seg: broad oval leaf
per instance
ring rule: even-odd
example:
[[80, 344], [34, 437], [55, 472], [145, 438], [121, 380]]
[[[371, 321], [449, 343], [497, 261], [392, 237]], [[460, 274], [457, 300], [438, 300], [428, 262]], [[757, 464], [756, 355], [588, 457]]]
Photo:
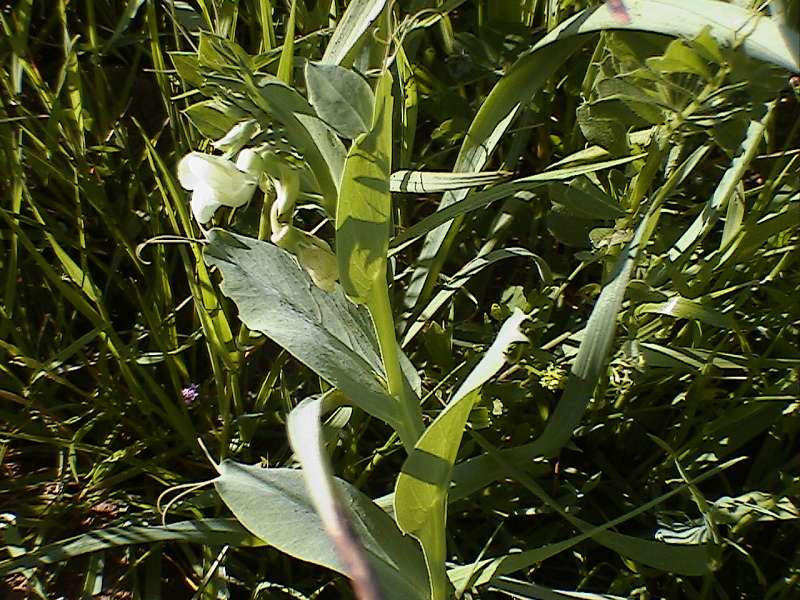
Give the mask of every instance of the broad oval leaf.
[[[349, 576], [348, 570], [330, 539], [324, 533], [324, 525], [314, 508], [300, 470], [284, 468], [264, 468], [258, 465], [245, 465], [227, 460], [221, 463], [218, 468], [220, 475], [215, 481], [215, 488], [227, 506], [245, 528], [256, 536], [277, 549], [298, 559], [317, 564]], [[398, 600], [427, 600], [427, 581], [418, 575], [425, 572], [418, 546], [412, 539], [403, 536], [392, 519], [365, 495], [346, 482], [335, 478], [336, 489], [352, 520], [353, 526], [372, 565], [379, 569], [382, 584], [391, 595], [386, 597]], [[414, 565], [410, 570], [402, 569], [409, 565]], [[402, 555], [403, 563], [397, 562]]]
[[[392, 526], [384, 525], [379, 536], [376, 531], [370, 532], [376, 536], [369, 541], [378, 545], [383, 553], [367, 552], [354, 525], [355, 520], [344, 505], [338, 483], [332, 473], [330, 461], [323, 444], [321, 422], [324, 401], [322, 397], [311, 397], [298, 404], [288, 416], [287, 426], [290, 442], [301, 465], [308, 495], [332, 543], [349, 571], [359, 598], [396, 598], [400, 600], [426, 597], [428, 588], [427, 575], [421, 549], [401, 533], [390, 519]], [[389, 584], [399, 579], [407, 579], [412, 584], [417, 595], [409, 597], [407, 589], [399, 590]]]
[[316, 179], [323, 195], [331, 204], [338, 195], [338, 188], [346, 151], [340, 139], [317, 116], [312, 106], [294, 89], [274, 77], [267, 77], [259, 82], [258, 90], [265, 112], [276, 116], [285, 128], [289, 141], [301, 151]]
[[344, 296], [340, 287], [329, 293], [316, 287], [291, 254], [269, 243], [213, 229], [208, 234], [209, 243], [204, 249], [204, 261], [222, 271], [221, 291], [237, 304], [240, 319], [252, 330], [258, 331], [271, 338], [324, 379], [336, 386], [356, 404], [367, 412], [396, 428], [399, 420], [397, 402], [386, 390], [379, 378], [383, 378], [383, 368], [368, 316]]
[[321, 63], [307, 62], [305, 70], [309, 101], [316, 111], [317, 115], [343, 137], [353, 139], [369, 130], [373, 111], [374, 95], [367, 81], [355, 71], [335, 65]]
[[568, 186], [561, 184], [551, 184], [550, 191], [551, 200], [562, 207], [569, 216], [583, 219], [600, 220], [611, 220], [625, 215], [625, 211], [598, 187], [587, 178], [581, 177], [570, 182]]

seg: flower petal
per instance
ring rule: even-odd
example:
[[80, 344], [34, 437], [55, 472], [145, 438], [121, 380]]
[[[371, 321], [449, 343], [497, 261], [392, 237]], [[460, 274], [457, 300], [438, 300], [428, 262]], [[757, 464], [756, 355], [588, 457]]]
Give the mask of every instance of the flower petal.
[[201, 154], [196, 152], [191, 152], [182, 158], [179, 163], [177, 171], [179, 182], [184, 189], [193, 190], [200, 185], [202, 178], [197, 174], [201, 172], [196, 168], [197, 156]]
[[222, 193], [217, 189], [218, 199], [220, 204], [231, 207], [239, 207], [245, 205], [252, 197], [257, 186], [255, 181], [248, 180], [243, 182], [240, 186], [227, 190]]
[[178, 167], [178, 178], [183, 187], [193, 191], [191, 203], [195, 219], [202, 224], [209, 222], [219, 206], [239, 207], [247, 203], [251, 198], [256, 188], [258, 179], [237, 168], [235, 164], [226, 158], [192, 151], [180, 161]]
[[218, 208], [222, 205], [217, 201], [215, 191], [207, 186], [202, 186], [195, 189], [192, 195], [191, 202], [191, 207], [194, 217], [200, 224], [204, 224], [210, 221]]
[[258, 180], [261, 174], [264, 170], [264, 164], [265, 162], [261, 154], [250, 148], [246, 148], [239, 153], [236, 160], [236, 166], [239, 170], [244, 172], [254, 179]]
[[178, 166], [178, 174], [181, 184], [184, 188], [192, 190], [201, 185], [205, 185], [217, 189], [223, 189], [240, 188], [247, 182], [255, 181], [255, 179], [237, 168], [233, 162], [223, 157], [197, 152], [191, 152], [182, 159]]

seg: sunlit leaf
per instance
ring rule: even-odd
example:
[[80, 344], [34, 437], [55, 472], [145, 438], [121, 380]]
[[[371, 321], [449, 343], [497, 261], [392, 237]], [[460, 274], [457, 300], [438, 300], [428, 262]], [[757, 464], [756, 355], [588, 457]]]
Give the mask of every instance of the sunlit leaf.
[[493, 343], [454, 394], [449, 403], [422, 435], [404, 465], [397, 482], [394, 499], [394, 509], [397, 521], [402, 530], [419, 539], [423, 547], [431, 584], [431, 599], [438, 600], [446, 598], [449, 585], [445, 572], [446, 548], [445, 533], [447, 496], [452, 470], [470, 411], [479, 397], [481, 386], [499, 371], [505, 363], [505, 354], [513, 343], [528, 340], [519, 328], [527, 315], [518, 310], [505, 321]]
[[[246, 529], [271, 546], [298, 559], [320, 565], [349, 576], [349, 566], [328, 536], [324, 535], [324, 524], [314, 507], [300, 470], [284, 468], [265, 468], [258, 465], [250, 466], [224, 460], [219, 466], [220, 475], [215, 481], [215, 488], [227, 506]], [[403, 566], [414, 565], [415, 555], [419, 561], [419, 548], [413, 540], [402, 536], [393, 520], [367, 497], [349, 484], [336, 478], [333, 483], [352, 522], [354, 532], [360, 540], [371, 564], [379, 574], [383, 586], [392, 599], [424, 599], [427, 588], [422, 564], [401, 572]]]
[[391, 197], [389, 186], [392, 150], [392, 78], [389, 71], [385, 71], [376, 91], [375, 110], [370, 131], [359, 137], [352, 145], [345, 164], [336, 216], [336, 253], [338, 258], [342, 285], [349, 297], [360, 303], [367, 301], [373, 292], [378, 281], [386, 277], [386, 262], [391, 215]]
[[[358, 521], [345, 506], [339, 482], [333, 476], [329, 458], [324, 448], [321, 426], [323, 398], [313, 397], [302, 401], [288, 416], [287, 427], [290, 441], [301, 466], [309, 499], [329, 538], [361, 598], [425, 599], [428, 591], [427, 575], [421, 550], [400, 532], [388, 516], [376, 520], [371, 529], [356, 530]], [[385, 513], [370, 503], [370, 511], [376, 515]], [[398, 580], [408, 583], [400, 588], [395, 585]], [[370, 502], [365, 498], [360, 498], [362, 503]]]
[[320, 118], [344, 137], [354, 139], [359, 135], [368, 131], [370, 127], [375, 99], [371, 88], [364, 78], [354, 71], [330, 64], [308, 62], [305, 69], [309, 100]]

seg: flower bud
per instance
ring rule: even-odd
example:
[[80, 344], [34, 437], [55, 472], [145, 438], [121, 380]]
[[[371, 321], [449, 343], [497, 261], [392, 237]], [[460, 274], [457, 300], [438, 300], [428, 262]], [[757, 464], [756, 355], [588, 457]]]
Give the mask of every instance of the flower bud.
[[338, 276], [338, 264], [335, 256], [326, 242], [318, 237], [301, 230], [291, 225], [285, 224], [273, 231], [271, 238], [272, 242], [294, 254], [300, 265], [309, 275], [316, 286], [328, 292], [333, 292]]
[[302, 238], [295, 247], [294, 251], [298, 261], [310, 276], [315, 284], [320, 288], [328, 292], [333, 292], [338, 276], [338, 266], [336, 256], [325, 241], [315, 236], [302, 231]]
[[211, 143], [214, 147], [232, 155], [237, 153], [251, 140], [258, 131], [258, 125], [255, 120], [251, 119], [250, 120], [242, 121], [233, 126], [222, 138]]

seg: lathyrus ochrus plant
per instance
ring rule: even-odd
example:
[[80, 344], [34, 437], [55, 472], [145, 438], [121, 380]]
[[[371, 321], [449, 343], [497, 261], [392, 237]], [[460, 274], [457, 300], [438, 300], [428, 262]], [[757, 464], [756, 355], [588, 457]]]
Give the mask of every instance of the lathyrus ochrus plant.
[[[774, 21], [727, 3], [693, 0], [628, 0], [625, 20], [604, 6], [588, 9], [554, 29], [502, 76], [481, 107], [461, 147], [453, 173], [393, 172], [396, 80], [408, 70], [404, 46], [390, 41], [394, 15], [384, 2], [351, 2], [343, 15], [320, 61], [305, 61], [305, 81], [292, 87], [293, 38], [284, 44], [277, 78], [261, 71], [262, 62], [229, 42], [203, 34], [197, 55], [174, 55], [176, 69], [206, 99], [186, 109], [191, 121], [226, 155], [190, 154], [179, 165], [180, 182], [191, 191], [194, 216], [204, 228], [220, 207], [241, 208], [260, 188], [265, 194], [258, 240], [214, 226], [206, 231], [205, 261], [222, 275], [221, 291], [235, 303], [244, 325], [271, 338], [335, 389], [301, 401], [288, 418], [289, 437], [303, 471], [221, 462], [215, 486], [222, 499], [246, 528], [276, 549], [350, 576], [360, 598], [443, 599], [489, 584], [502, 587], [504, 574], [529, 567], [588, 538], [641, 565], [687, 576], [702, 576], [714, 569], [714, 548], [707, 544], [673, 544], [608, 531], [611, 526], [641, 513], [645, 508], [598, 527], [565, 510], [517, 465], [555, 453], [567, 443], [587, 407], [612, 351], [615, 328], [630, 281], [656, 229], [665, 202], [708, 152], [708, 144], [690, 148], [683, 141], [690, 132], [707, 132], [733, 159], [709, 206], [717, 212], [731, 197], [762, 136], [771, 109], [763, 94], [742, 112], [736, 106], [735, 62], [741, 55], [796, 69], [797, 36]], [[466, 214], [502, 198], [550, 184], [554, 210], [548, 222], [554, 237], [568, 243], [575, 237], [563, 216], [591, 233], [596, 255], [608, 266], [605, 283], [572, 354], [564, 354], [570, 369], [559, 403], [537, 441], [501, 452], [474, 433], [485, 452], [456, 466], [459, 445], [483, 386], [503, 365], [510, 345], [523, 340], [524, 311], [512, 310], [489, 349], [461, 381], [445, 406], [425, 428], [420, 411], [420, 377], [397, 343], [388, 274], [388, 253], [424, 236], [425, 242], [404, 301], [414, 318], [403, 339], [409, 341], [425, 319], [441, 268]], [[539, 174], [503, 183], [504, 173], [481, 173], [519, 111], [591, 36], [607, 30], [633, 30], [680, 38], [647, 62], [641, 37], [599, 46], [585, 76], [585, 101], [577, 113], [581, 132], [595, 146]], [[504, 476], [516, 479], [580, 533], [572, 539], [447, 569], [446, 505]], [[344, 404], [354, 405], [393, 428], [408, 455], [392, 495], [377, 503], [333, 474], [323, 443], [319, 421], [325, 411]], [[440, 210], [392, 238], [392, 192], [446, 192]], [[334, 245], [295, 225], [298, 198], [312, 202], [335, 226]], [[676, 242], [669, 259], [681, 262], [709, 224], [703, 219]], [[614, 203], [600, 191], [594, 174], [620, 168], [622, 176]], [[670, 273], [669, 266], [653, 263], [644, 277], [654, 286]], [[435, 12], [410, 23], [409, 30], [434, 24], [442, 16]], [[725, 467], [721, 465], [683, 484], [685, 489]], [[730, 255], [726, 245], [713, 258], [723, 264]], [[535, 256], [542, 277], [549, 277], [548, 265]], [[694, 305], [676, 298], [665, 310]], [[471, 187], [496, 184], [474, 193]], [[601, 231], [613, 220], [615, 231]]]

